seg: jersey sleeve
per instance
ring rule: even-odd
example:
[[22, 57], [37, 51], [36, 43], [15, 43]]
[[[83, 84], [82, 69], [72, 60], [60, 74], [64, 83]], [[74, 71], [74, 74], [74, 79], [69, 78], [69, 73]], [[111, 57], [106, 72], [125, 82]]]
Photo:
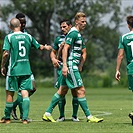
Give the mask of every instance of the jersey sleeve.
[[39, 49], [40, 48], [40, 44], [36, 41], [34, 37], [32, 37], [31, 42], [33, 47], [37, 49]]
[[76, 32], [71, 32], [67, 34], [66, 38], [65, 43], [69, 45], [72, 45], [76, 39], [77, 36], [78, 35], [74, 33]]
[[59, 38], [60, 37], [56, 37], [56, 40], [55, 38], [53, 49], [57, 51], [59, 48], [58, 44]]
[[118, 50], [119, 49], [124, 49], [122, 38], [122, 35], [119, 40]]
[[9, 51], [11, 46], [10, 45], [8, 37], [8, 35], [7, 35], [4, 40], [3, 49], [4, 50], [8, 50]]

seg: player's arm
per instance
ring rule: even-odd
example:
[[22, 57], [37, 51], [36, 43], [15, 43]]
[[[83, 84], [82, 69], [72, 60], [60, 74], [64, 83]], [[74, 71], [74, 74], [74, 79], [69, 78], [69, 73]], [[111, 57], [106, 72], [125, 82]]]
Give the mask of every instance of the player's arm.
[[120, 68], [122, 61], [124, 57], [124, 49], [119, 49], [118, 55], [117, 58], [116, 73], [115, 76], [116, 80], [120, 81]]
[[86, 52], [86, 48], [84, 48], [83, 50], [82, 48], [82, 53], [80, 63], [78, 67], [80, 72], [81, 72], [83, 67], [84, 63], [86, 60], [87, 53]]
[[63, 63], [62, 74], [65, 78], [67, 76], [68, 70], [67, 63], [68, 51], [70, 47], [70, 45], [66, 44], [65, 44], [63, 49], [62, 52], [62, 57]]
[[52, 46], [45, 44], [44, 46], [44, 50], [45, 49], [49, 51], [52, 50]]
[[40, 48], [38, 49], [43, 50], [45, 50], [43, 49], [50, 51], [48, 50], [52, 50], [52, 47], [50, 45], [44, 44], [46, 45], [40, 44]]
[[33, 37], [29, 34], [29, 36], [31, 36], [31, 41], [33, 42], [31, 42], [33, 47], [35, 47], [36, 49], [45, 50], [43, 49], [50, 50], [53, 48], [49, 45], [45, 44], [46, 45], [40, 44], [39, 44], [37, 40]]
[[9, 51], [5, 50], [3, 53], [2, 57], [1, 68], [1, 74], [4, 76], [6, 76], [6, 70], [5, 66], [7, 62], [9, 55], [10, 54]]
[[62, 50], [64, 46], [65, 42], [62, 42], [58, 51], [57, 57], [58, 61], [59, 59], [62, 54]]
[[53, 66], [56, 68], [60, 66], [59, 63], [60, 62], [56, 57], [57, 51], [53, 49], [52, 50], [50, 54], [50, 56]]

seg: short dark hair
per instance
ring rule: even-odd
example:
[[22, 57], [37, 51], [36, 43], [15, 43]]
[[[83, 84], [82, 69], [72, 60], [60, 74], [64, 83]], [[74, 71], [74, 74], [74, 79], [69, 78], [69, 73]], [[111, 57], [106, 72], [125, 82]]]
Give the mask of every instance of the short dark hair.
[[63, 22], [66, 22], [67, 25], [72, 25], [72, 22], [70, 20], [66, 19], [62, 19], [60, 22], [60, 26]]
[[25, 15], [22, 13], [18, 13], [16, 16], [17, 19], [21, 18], [25, 18]]
[[127, 16], [127, 17], [126, 21], [127, 19], [127, 24], [131, 27], [133, 28], [133, 16]]

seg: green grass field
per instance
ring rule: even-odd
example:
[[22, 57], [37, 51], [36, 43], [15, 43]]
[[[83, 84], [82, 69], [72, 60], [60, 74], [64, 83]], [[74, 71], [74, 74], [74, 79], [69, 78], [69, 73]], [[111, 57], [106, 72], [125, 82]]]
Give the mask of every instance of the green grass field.
[[[89, 107], [90, 110], [92, 114], [97, 116], [98, 117], [103, 117], [104, 119], [105, 120], [101, 123], [87, 123], [84, 114], [79, 106], [78, 116], [80, 120], [80, 122], [72, 122], [71, 119], [72, 110], [71, 103], [71, 93], [69, 92], [66, 97], [67, 101], [65, 115], [66, 113], [66, 120], [65, 122], [55, 123], [45, 122], [41, 120], [42, 116], [50, 102], [52, 96], [56, 90], [55, 88], [42, 88], [38, 87], [37, 89], [38, 89], [36, 93], [32, 96], [31, 97], [31, 102], [29, 118], [32, 118], [33, 120], [32, 122], [26, 125], [24, 125], [19, 121], [12, 120], [12, 124], [0, 124], [0, 133], [133, 133], [133, 126], [131, 125], [131, 121], [128, 117], [128, 115], [132, 108], [132, 99], [131, 92], [126, 88], [94, 88], [96, 89], [88, 88], [86, 90], [86, 97], [88, 101]], [[4, 88], [0, 88], [0, 117], [2, 117], [5, 104], [5, 93]], [[53, 112], [53, 116], [56, 120], [59, 116], [58, 107], [56, 107]], [[17, 109], [17, 113], [19, 117], [19, 112]]]

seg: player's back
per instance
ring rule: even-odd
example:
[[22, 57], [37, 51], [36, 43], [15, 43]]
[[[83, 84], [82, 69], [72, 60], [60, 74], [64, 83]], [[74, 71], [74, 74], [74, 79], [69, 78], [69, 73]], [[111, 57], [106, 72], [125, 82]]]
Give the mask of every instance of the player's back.
[[9, 41], [10, 57], [10, 62], [9, 67], [10, 65], [9, 73], [7, 73], [11, 76], [28, 75], [32, 74], [31, 73], [30, 65], [29, 60], [29, 54], [31, 46], [32, 39], [31, 35], [30, 35], [26, 33], [19, 32], [15, 32], [11, 34], [10, 33], [7, 37], [8, 42]]
[[123, 35], [122, 38], [122, 43], [124, 47], [125, 52], [127, 60], [128, 63], [133, 62], [133, 32], [129, 32], [129, 33]]

